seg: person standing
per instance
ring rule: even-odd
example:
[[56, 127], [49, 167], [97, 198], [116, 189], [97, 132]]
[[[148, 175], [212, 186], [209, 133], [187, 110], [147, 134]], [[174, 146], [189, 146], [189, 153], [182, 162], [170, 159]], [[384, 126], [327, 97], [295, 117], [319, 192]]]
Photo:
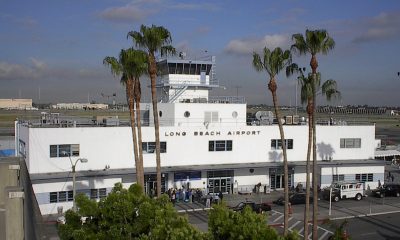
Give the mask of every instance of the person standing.
[[171, 194], [171, 200], [173, 204], [173, 206], [175, 206], [176, 200], [176, 194], [174, 189]]
[[219, 200], [219, 202], [222, 203], [223, 195], [222, 191], [219, 191], [219, 196], [218, 194]]
[[206, 208], [210, 208], [211, 206], [211, 197], [209, 193], [206, 197]]

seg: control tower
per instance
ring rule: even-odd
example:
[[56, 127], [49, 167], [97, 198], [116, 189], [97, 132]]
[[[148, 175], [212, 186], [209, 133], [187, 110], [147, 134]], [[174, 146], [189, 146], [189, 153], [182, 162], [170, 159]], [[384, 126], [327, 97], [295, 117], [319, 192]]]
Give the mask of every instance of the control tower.
[[220, 87], [215, 75], [215, 56], [211, 56], [203, 60], [190, 60], [185, 58], [187, 54], [181, 52], [178, 59], [166, 59], [160, 60], [157, 64], [159, 72], [156, 85], [157, 89], [158, 102], [165, 103], [207, 103], [209, 100], [209, 90]]

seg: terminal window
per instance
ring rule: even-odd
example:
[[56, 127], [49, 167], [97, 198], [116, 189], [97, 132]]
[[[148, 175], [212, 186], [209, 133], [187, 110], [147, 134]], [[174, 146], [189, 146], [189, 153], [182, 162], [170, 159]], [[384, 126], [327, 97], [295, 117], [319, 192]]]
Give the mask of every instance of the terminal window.
[[50, 145], [50, 157], [52, 158], [59, 157], [78, 156], [79, 156], [80, 148], [79, 144], [63, 144], [61, 145]]
[[340, 148], [361, 148], [361, 139], [359, 138], [341, 138], [340, 141]]
[[[142, 142], [142, 149], [144, 154], [149, 153], [155, 153], [156, 145], [156, 143], [154, 142]], [[166, 153], [167, 150], [167, 146], [166, 142], [160, 142], [160, 152], [162, 153]]]
[[364, 182], [372, 182], [373, 180], [373, 173], [369, 173], [365, 174], [356, 174], [355, 178], [357, 181]]
[[209, 141], [209, 151], [232, 151], [232, 140], [218, 140], [216, 141]]
[[[271, 139], [271, 149], [273, 150], [277, 150], [282, 149], [282, 143], [281, 139]], [[289, 149], [293, 149], [293, 139], [285, 139], [286, 148]]]

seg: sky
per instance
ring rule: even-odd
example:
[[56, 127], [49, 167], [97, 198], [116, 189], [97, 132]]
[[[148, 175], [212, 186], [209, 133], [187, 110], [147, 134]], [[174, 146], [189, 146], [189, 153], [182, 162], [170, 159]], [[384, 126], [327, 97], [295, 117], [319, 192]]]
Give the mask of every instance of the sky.
[[[306, 29], [326, 29], [336, 43], [335, 48], [326, 55], [317, 55], [322, 80], [335, 79], [342, 97], [328, 103], [319, 96], [319, 105], [350, 105], [400, 106], [400, 78], [397, 74], [400, 70], [400, 0], [354, 0], [318, 1], [304, 0], [258, 1], [223, 0], [215, 1], [137, 0], [133, 1], [117, 0], [56, 0], [15, 1], [0, 0], [0, 98], [32, 98], [34, 102], [45, 103], [95, 101], [109, 103], [111, 98], [106, 97], [116, 93], [117, 102], [125, 102], [125, 92], [119, 81], [102, 62], [105, 56], [117, 56], [121, 49], [130, 47], [134, 44], [127, 37], [128, 31], [138, 31], [141, 25], [162, 25], [171, 32], [174, 47], [179, 51], [185, 51], [189, 58], [199, 58], [208, 55], [216, 56], [216, 75], [222, 88], [214, 90], [210, 95], [225, 96], [244, 96], [249, 104], [272, 104], [271, 95], [267, 88], [268, 77], [265, 72], [256, 72], [252, 66], [252, 53], [261, 51], [262, 47], [289, 49], [292, 43], [291, 36], [296, 33], [304, 33]], [[294, 106], [296, 99], [296, 79], [280, 73], [277, 77], [279, 104]], [[310, 55], [300, 56], [294, 54], [293, 61], [309, 69]], [[145, 82], [143, 86], [144, 101], [149, 101], [150, 90]], [[147, 78], [141, 79], [148, 82]]]

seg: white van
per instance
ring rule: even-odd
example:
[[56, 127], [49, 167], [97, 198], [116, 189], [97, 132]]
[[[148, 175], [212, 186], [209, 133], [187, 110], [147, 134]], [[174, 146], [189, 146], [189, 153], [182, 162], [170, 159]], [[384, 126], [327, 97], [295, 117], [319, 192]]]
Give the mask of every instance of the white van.
[[[358, 201], [362, 199], [365, 195], [365, 184], [361, 182], [336, 182], [331, 185], [331, 187], [328, 187], [324, 189], [323, 195], [324, 199], [325, 199], [329, 200], [329, 196], [331, 195], [332, 200], [336, 202], [337, 202], [342, 199], [347, 199], [352, 198]], [[330, 192], [332, 188], [332, 194], [330, 194]]]

